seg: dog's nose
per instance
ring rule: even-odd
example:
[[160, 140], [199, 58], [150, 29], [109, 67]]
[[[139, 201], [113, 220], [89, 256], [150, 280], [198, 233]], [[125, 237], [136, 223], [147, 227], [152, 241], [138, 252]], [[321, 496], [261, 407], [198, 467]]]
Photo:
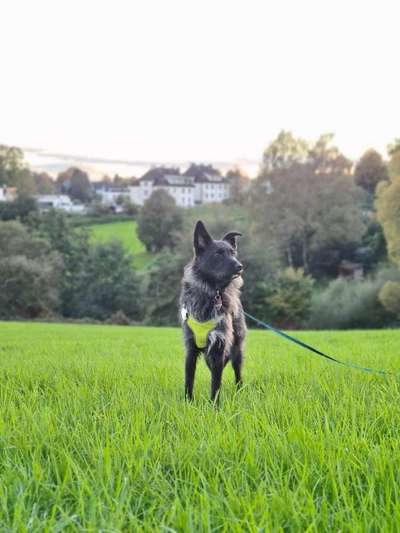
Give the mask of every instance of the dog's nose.
[[236, 265], [236, 269], [237, 273], [241, 273], [243, 270], [243, 265], [239, 263]]

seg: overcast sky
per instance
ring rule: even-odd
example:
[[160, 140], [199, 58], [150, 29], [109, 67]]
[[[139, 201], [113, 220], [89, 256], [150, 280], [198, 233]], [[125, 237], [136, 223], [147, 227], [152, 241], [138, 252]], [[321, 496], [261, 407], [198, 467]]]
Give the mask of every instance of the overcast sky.
[[399, 30], [400, 10], [398, 1], [250, 0], [143, 0], [139, 1], [3, 0], [1, 5], [0, 143], [96, 157], [138, 160], [234, 160], [240, 158], [260, 159], [263, 149], [283, 127], [311, 140], [324, 132], [335, 132], [337, 145], [349, 156], [357, 157], [370, 145], [384, 152], [387, 143], [400, 136], [400, 47]]

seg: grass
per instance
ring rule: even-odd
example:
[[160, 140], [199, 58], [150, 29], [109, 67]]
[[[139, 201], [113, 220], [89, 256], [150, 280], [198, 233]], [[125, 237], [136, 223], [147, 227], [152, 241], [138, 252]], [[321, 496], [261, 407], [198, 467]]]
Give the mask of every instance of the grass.
[[142, 271], [148, 269], [154, 261], [155, 255], [147, 252], [144, 245], [137, 236], [137, 222], [132, 220], [133, 221], [127, 221], [113, 222], [105, 224], [96, 224], [88, 226], [91, 236], [94, 241], [105, 242], [112, 239], [120, 240], [126, 249], [132, 253], [134, 257], [134, 264], [137, 269]]
[[[329, 364], [266, 332], [253, 331], [249, 333], [244, 388], [236, 394], [231, 367], [225, 369], [221, 408], [215, 410], [208, 401], [209, 372], [200, 360], [193, 404], [183, 402], [183, 355], [180, 330], [107, 326], [0, 323], [0, 530], [12, 532], [51, 531], [149, 531], [227, 531], [330, 531], [353, 532], [400, 531], [400, 391], [398, 378], [371, 375]], [[343, 358], [369, 366], [399, 370], [400, 331], [368, 331], [364, 332], [301, 332], [297, 336]]]

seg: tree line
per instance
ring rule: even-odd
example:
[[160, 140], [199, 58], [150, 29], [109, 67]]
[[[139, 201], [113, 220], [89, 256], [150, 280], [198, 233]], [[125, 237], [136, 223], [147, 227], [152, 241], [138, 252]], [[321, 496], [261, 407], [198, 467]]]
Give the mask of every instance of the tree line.
[[[400, 322], [400, 140], [389, 146], [387, 162], [375, 150], [368, 150], [355, 165], [334, 146], [332, 135], [324, 135], [311, 144], [284, 131], [265, 149], [257, 178], [250, 180], [239, 170], [231, 172], [232, 184], [231, 197], [222, 204], [209, 204], [186, 210], [179, 208], [168, 194], [157, 190], [139, 211], [132, 213], [138, 223], [139, 236], [154, 257], [151, 267], [145, 271], [138, 270], [132, 257], [119, 242], [93, 243], [84, 227], [76, 227], [68, 216], [56, 211], [40, 213], [29, 194], [22, 194], [14, 201], [0, 206], [0, 318], [42, 318], [91, 319], [121, 323], [141, 323], [159, 325], [177, 324], [177, 300], [183, 268], [192, 256], [192, 229], [196, 220], [202, 217], [216, 239], [232, 228], [244, 233], [239, 248], [241, 260], [245, 266], [243, 300], [246, 310], [262, 319], [287, 328], [357, 328], [394, 326]], [[27, 176], [19, 154], [12, 153], [6, 166], [0, 149], [0, 183], [21, 184]], [[349, 280], [337, 276], [344, 261], [361, 267], [366, 275], [360, 280]]]

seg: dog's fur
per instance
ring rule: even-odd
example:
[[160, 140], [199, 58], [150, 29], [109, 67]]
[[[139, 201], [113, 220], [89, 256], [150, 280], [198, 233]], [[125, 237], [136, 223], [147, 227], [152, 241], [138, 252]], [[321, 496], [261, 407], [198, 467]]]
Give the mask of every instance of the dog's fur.
[[[198, 220], [194, 232], [194, 259], [185, 267], [180, 298], [180, 307], [185, 309], [196, 320], [202, 322], [216, 318], [218, 321], [215, 328], [209, 332], [205, 348], [201, 350], [196, 346], [194, 336], [186, 321], [182, 317], [182, 324], [186, 349], [185, 376], [185, 395], [190, 401], [193, 396], [193, 388], [197, 358], [203, 350], [206, 362], [211, 372], [211, 399], [218, 401], [223, 369], [229, 360], [232, 362], [237, 385], [241, 386], [242, 380], [241, 374], [246, 326], [242, 305], [240, 299], [240, 288], [243, 282], [241, 276], [242, 266], [236, 258], [237, 247], [236, 238], [242, 234], [235, 232], [229, 232], [220, 240], [213, 240], [202, 222]], [[222, 306], [219, 310], [214, 299], [219, 289], [222, 299]]]

